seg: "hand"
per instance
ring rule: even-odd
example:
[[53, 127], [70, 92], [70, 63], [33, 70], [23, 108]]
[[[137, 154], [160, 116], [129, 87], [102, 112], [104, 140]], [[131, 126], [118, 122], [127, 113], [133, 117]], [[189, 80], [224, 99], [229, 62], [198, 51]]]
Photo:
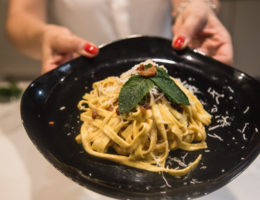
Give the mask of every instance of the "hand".
[[176, 49], [182, 49], [188, 46], [203, 52], [207, 55], [226, 64], [231, 65], [233, 64], [233, 50], [231, 38], [228, 32], [218, 19], [213, 11], [205, 1], [191, 1], [178, 17], [173, 27], [173, 31], [174, 37], [172, 45]]
[[72, 59], [77, 57], [81, 55], [91, 58], [96, 56], [99, 52], [98, 48], [93, 44], [83, 39], [78, 37], [73, 34], [66, 28], [54, 25], [47, 25], [44, 32], [42, 42], [42, 73], [45, 73]]

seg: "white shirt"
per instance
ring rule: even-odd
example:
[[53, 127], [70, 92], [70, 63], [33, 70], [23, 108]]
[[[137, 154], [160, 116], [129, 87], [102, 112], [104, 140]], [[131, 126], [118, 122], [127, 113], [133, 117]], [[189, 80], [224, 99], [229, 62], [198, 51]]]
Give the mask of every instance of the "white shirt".
[[54, 0], [49, 1], [52, 15], [56, 23], [70, 29], [73, 33], [98, 45], [126, 37], [130, 35], [150, 35], [171, 38], [171, 27], [172, 23], [171, 12], [172, 9], [170, 0]]

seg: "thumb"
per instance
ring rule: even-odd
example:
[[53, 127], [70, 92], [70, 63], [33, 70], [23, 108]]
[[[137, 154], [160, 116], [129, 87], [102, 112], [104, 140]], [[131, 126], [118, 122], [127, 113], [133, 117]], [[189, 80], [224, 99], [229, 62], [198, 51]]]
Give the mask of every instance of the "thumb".
[[202, 30], [206, 23], [207, 22], [206, 17], [202, 16], [194, 16], [190, 14], [186, 15], [182, 15], [178, 18], [177, 19], [175, 24], [173, 28], [174, 39], [173, 40], [172, 45], [176, 50], [180, 50], [186, 47], [199, 31]]

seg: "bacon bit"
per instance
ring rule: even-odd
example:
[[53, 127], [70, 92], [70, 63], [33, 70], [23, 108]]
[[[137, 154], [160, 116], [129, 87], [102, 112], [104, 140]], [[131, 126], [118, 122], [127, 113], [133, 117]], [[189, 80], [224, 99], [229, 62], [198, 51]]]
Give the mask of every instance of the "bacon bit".
[[148, 104], [147, 104], [143, 106], [140, 106], [140, 109], [142, 113], [145, 113], [146, 110], [151, 109], [151, 106]]
[[112, 104], [115, 106], [118, 104], [118, 99]]
[[144, 106], [140, 106], [140, 109], [142, 113], [145, 113], [146, 110]]
[[154, 66], [151, 67], [145, 70], [139, 71], [139, 73], [138, 74], [142, 76], [148, 77], [155, 76], [157, 73], [157, 68]]
[[92, 118], [95, 119], [96, 119], [96, 118], [98, 114], [96, 109], [93, 109], [92, 112]]
[[111, 104], [108, 108], [109, 111], [113, 111], [114, 108]]
[[143, 107], [147, 110], [150, 109], [151, 109], [151, 105], [147, 104]]
[[137, 68], [137, 71], [144, 71], [145, 70], [145, 66], [142, 64], [138, 66], [140, 67]]
[[116, 111], [117, 115], [120, 115], [119, 109], [117, 107]]
[[49, 126], [53, 126], [55, 124], [54, 121], [49, 121], [48, 125], [49, 123]]

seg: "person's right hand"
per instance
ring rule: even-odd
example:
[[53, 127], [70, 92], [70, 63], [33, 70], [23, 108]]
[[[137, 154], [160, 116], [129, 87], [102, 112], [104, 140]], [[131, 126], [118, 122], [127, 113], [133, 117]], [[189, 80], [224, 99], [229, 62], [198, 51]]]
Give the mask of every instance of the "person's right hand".
[[96, 56], [99, 52], [99, 49], [93, 44], [71, 33], [71, 31], [66, 28], [60, 26], [52, 25], [47, 25], [44, 32], [42, 40], [42, 73], [45, 73], [63, 64], [68, 61], [81, 55], [91, 58]]

